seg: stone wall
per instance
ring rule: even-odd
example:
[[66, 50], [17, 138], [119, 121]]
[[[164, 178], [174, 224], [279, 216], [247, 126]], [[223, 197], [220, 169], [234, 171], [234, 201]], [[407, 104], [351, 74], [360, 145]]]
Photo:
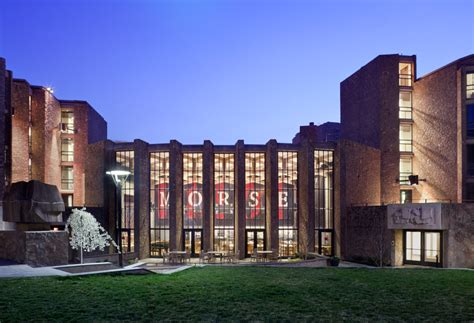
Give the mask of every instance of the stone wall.
[[345, 223], [345, 238], [347, 242], [344, 248], [343, 259], [371, 264], [380, 265], [382, 260], [384, 265], [391, 265], [391, 246], [393, 238], [393, 232], [387, 229], [387, 221], [386, 223], [387, 210], [387, 206], [371, 206], [367, 207], [347, 207]]
[[26, 81], [20, 80], [15, 80], [13, 83], [12, 96], [12, 105], [14, 110], [14, 114], [12, 117], [12, 141], [11, 145], [13, 162], [12, 165], [12, 182], [25, 181], [30, 181], [29, 170], [29, 108], [29, 104], [31, 92], [30, 86]]
[[455, 268], [474, 268], [474, 204], [470, 203], [466, 203], [462, 204], [443, 204], [442, 209], [444, 220], [448, 222], [448, 230], [444, 237], [445, 245], [443, 262], [446, 267]]
[[[5, 118], [6, 114], [4, 112], [6, 109], [6, 64], [4, 59], [0, 57], [0, 112], [1, 110], [0, 117], [0, 151], [3, 152], [5, 151], [5, 141], [6, 135]], [[0, 152], [0, 200], [3, 200], [3, 197], [5, 185], [5, 154]]]
[[47, 266], [64, 265], [68, 263], [68, 234], [64, 231], [0, 231], [0, 241], [3, 241], [0, 245], [0, 258], [12, 260], [18, 263], [23, 263], [32, 266]]

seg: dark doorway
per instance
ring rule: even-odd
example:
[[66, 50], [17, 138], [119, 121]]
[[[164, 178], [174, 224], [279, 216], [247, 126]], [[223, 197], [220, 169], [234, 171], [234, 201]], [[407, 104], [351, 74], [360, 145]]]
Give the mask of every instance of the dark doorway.
[[261, 251], [265, 250], [265, 230], [246, 230], [246, 257], [250, 257], [250, 256], [254, 251], [255, 249]]
[[200, 255], [202, 248], [202, 230], [200, 229], [196, 230], [196, 229], [189, 229], [184, 230], [184, 240], [183, 238], [184, 246], [184, 250], [189, 252], [192, 258], [193, 257], [197, 257]]

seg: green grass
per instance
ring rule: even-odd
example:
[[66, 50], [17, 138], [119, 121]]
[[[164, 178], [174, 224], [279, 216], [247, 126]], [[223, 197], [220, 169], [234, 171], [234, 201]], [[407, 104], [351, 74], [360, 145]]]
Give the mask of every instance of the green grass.
[[382, 321], [391, 320], [474, 321], [474, 271], [415, 269], [340, 269], [292, 268], [230, 267], [206, 267], [192, 269], [171, 275], [117, 276], [95, 276], [58, 278], [0, 279], [0, 322], [37, 320], [50, 321], [77, 320], [81, 321], [142, 320], [195, 320], [204, 321], [251, 320], [335, 320]]

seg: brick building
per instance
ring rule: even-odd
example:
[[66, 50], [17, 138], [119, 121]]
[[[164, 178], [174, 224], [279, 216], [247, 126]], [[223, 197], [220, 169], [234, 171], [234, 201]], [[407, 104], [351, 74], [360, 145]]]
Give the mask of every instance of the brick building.
[[[383, 258], [385, 262], [397, 265], [405, 263], [452, 266], [474, 266], [474, 228], [472, 220], [471, 206], [463, 203], [472, 200], [474, 184], [470, 172], [470, 166], [474, 164], [474, 148], [471, 142], [474, 135], [474, 99], [474, 55], [466, 56], [420, 78], [416, 77], [416, 56], [382, 55], [377, 57], [341, 83], [341, 140], [338, 146], [341, 152], [340, 179], [341, 209], [343, 245], [343, 256], [350, 258], [362, 257]], [[370, 237], [375, 231], [382, 241], [377, 255], [362, 248], [369, 245]], [[360, 205], [384, 205], [388, 206], [365, 208]], [[373, 227], [375, 222], [383, 226], [383, 231]], [[378, 216], [385, 218], [377, 221]]]

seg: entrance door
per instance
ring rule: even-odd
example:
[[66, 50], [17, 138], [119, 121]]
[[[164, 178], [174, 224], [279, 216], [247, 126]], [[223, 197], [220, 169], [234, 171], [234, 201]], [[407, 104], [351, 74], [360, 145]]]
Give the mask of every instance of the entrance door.
[[441, 232], [425, 231], [404, 231], [404, 264], [413, 264], [433, 266], [441, 266], [442, 262], [442, 239]]
[[198, 230], [192, 229], [194, 230], [184, 230], [184, 250], [190, 252], [191, 257], [198, 257], [200, 254], [202, 247], [202, 230]]
[[265, 250], [265, 231], [263, 230], [247, 230], [246, 233], [246, 257], [250, 257], [250, 256], [254, 251], [255, 249], [260, 250]]

